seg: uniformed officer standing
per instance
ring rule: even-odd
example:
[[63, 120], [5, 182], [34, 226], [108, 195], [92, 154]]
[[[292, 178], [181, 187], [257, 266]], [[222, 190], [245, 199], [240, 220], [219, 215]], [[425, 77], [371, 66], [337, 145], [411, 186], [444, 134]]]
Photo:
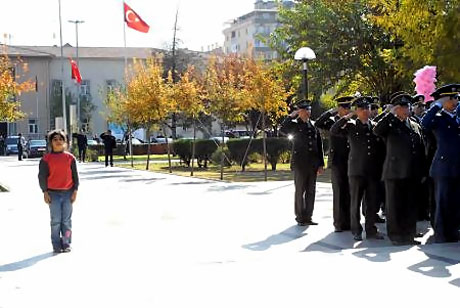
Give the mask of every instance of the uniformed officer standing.
[[[371, 97], [359, 97], [352, 103], [357, 107], [356, 111], [349, 114], [337, 121], [331, 128], [331, 133], [335, 135], [340, 135], [347, 136], [350, 146], [350, 151], [348, 161], [348, 171], [351, 202], [351, 230], [355, 240], [358, 241], [362, 240], [362, 227], [360, 223], [360, 213], [361, 203], [365, 198], [365, 229], [367, 238], [383, 239], [383, 237], [378, 231], [375, 225], [375, 216], [378, 199], [377, 198], [379, 181], [381, 176], [381, 167], [377, 162], [379, 158], [378, 148], [381, 141], [372, 131], [374, 123], [369, 120], [370, 111], [369, 107], [372, 102]], [[356, 114], [358, 118], [355, 120], [350, 119]]]
[[394, 106], [390, 112], [378, 122], [374, 128], [374, 133], [385, 140], [386, 148], [386, 156], [384, 164], [382, 177], [385, 182], [386, 202], [387, 234], [394, 245], [414, 244], [420, 244], [414, 240], [416, 235], [417, 207], [415, 196], [419, 187], [416, 183], [421, 183], [423, 175], [424, 149], [421, 128], [416, 122], [410, 119], [410, 105], [412, 101], [412, 97], [407, 94], [400, 94], [392, 99], [391, 104]]
[[[418, 204], [418, 212], [417, 217], [419, 221], [426, 220], [430, 220], [429, 185], [428, 175], [431, 162], [425, 159], [425, 163], [422, 167], [424, 173], [422, 182], [418, 183], [417, 192], [415, 195], [416, 200], [416, 204]], [[417, 94], [412, 97], [413, 99], [412, 111], [411, 120], [415, 121], [417, 124], [421, 125], [421, 120], [426, 111], [425, 98], [423, 94]], [[426, 141], [428, 138], [427, 136], [428, 132], [422, 129], [422, 137], [425, 145]]]
[[422, 124], [425, 129], [432, 130], [436, 137], [437, 143], [437, 149], [430, 170], [430, 175], [434, 178], [435, 186], [436, 210], [434, 223], [435, 239], [436, 242], [457, 242], [459, 239], [459, 226], [460, 182], [460, 120], [457, 113], [458, 103], [458, 94], [460, 90], [460, 84], [450, 84], [440, 88], [430, 95], [436, 100], [432, 106], [422, 119]]
[[[331, 169], [331, 178], [333, 194], [333, 224], [336, 232], [340, 232], [350, 230], [350, 197], [347, 170], [348, 172], [347, 164], [348, 160], [349, 148], [347, 137], [340, 135], [330, 135], [330, 147], [328, 161], [328, 165]], [[316, 127], [322, 129], [329, 131], [334, 123], [350, 112], [351, 104], [354, 98], [353, 96], [345, 96], [335, 99], [339, 107], [324, 112], [315, 122]]]
[[312, 221], [312, 216], [314, 208], [315, 195], [317, 174], [322, 173], [324, 164], [322, 141], [319, 131], [310, 119], [311, 113], [311, 106], [307, 100], [298, 104], [297, 109], [290, 114], [281, 125], [281, 131], [286, 134], [293, 135], [293, 150], [291, 162], [291, 169], [294, 173], [295, 195], [295, 212], [296, 220], [299, 226], [312, 225], [317, 225], [317, 223]]
[[[428, 196], [429, 219], [432, 227], [434, 228], [434, 222], [436, 207], [436, 203], [434, 183], [434, 179], [429, 175], [429, 171], [437, 148], [437, 143], [436, 138], [433, 131], [426, 129], [422, 126], [422, 131], [424, 135], [425, 148], [426, 164], [425, 169], [428, 170], [427, 174], [428, 174], [427, 178]], [[430, 108], [432, 106], [433, 100], [426, 101], [426, 108]]]

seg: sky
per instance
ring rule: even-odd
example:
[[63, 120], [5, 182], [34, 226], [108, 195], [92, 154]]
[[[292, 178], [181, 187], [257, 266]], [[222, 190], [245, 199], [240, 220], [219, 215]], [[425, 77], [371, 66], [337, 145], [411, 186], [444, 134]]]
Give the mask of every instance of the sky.
[[[217, 44], [222, 47], [224, 40], [223, 30], [226, 22], [245, 14], [253, 10], [255, 0], [126, 0], [127, 4], [150, 26], [150, 32], [145, 34], [126, 27], [127, 47], [142, 47], [165, 48], [171, 45], [176, 11], [179, 7], [178, 24], [179, 28], [178, 37], [181, 41], [180, 47], [198, 51], [202, 50], [206, 51], [209, 46]], [[123, 0], [61, 0], [63, 44], [68, 43], [75, 47], [76, 40], [75, 25], [68, 22], [68, 20], [84, 20], [83, 24], [79, 25], [78, 35], [80, 47], [123, 47]], [[0, 0], [3, 15], [0, 19], [0, 42], [14, 45], [45, 46], [60, 44], [59, 35], [59, 0]], [[5, 40], [5, 32], [9, 37]]]

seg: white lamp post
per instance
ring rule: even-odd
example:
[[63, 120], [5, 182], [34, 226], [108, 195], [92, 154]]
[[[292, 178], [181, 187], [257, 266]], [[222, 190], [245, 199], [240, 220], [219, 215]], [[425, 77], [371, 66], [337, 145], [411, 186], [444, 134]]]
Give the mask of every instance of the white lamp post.
[[311, 48], [307, 47], [302, 47], [296, 51], [294, 58], [296, 60], [298, 60], [303, 62], [303, 72], [304, 92], [304, 99], [307, 100], [308, 98], [308, 90], [307, 69], [307, 61], [310, 60], [316, 59], [316, 56], [314, 52]]

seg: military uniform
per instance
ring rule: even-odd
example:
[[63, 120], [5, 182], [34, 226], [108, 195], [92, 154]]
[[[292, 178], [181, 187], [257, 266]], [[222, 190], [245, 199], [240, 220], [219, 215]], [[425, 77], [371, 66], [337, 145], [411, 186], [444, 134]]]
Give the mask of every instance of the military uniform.
[[[288, 116], [281, 125], [281, 131], [286, 134], [293, 135], [293, 150], [291, 160], [291, 169], [294, 173], [295, 195], [295, 214], [297, 223], [300, 225], [317, 224], [312, 222], [312, 216], [314, 207], [317, 173], [319, 168], [324, 166], [323, 150], [321, 137], [319, 131], [310, 120], [303, 122], [300, 118], [295, 119]], [[309, 108], [308, 104], [302, 104], [298, 108]]]
[[[418, 183], [420, 183], [423, 176], [424, 150], [422, 135], [420, 126], [409, 118], [403, 121], [399, 119], [391, 113], [389, 113], [380, 120], [374, 128], [374, 133], [385, 140], [386, 148], [386, 156], [383, 167], [382, 179], [385, 181], [386, 203], [387, 231], [388, 236], [394, 244], [406, 244], [415, 243], [414, 238], [416, 234], [416, 225], [417, 205], [414, 198], [417, 193]], [[409, 106], [412, 101], [412, 97], [406, 94], [402, 94], [392, 99], [392, 105]]]
[[458, 114], [454, 112], [449, 112], [444, 109], [440, 100], [445, 97], [452, 99], [457, 96], [460, 90], [460, 84], [452, 84], [441, 87], [431, 94], [437, 100], [427, 112], [422, 119], [422, 124], [425, 129], [433, 131], [437, 141], [437, 147], [430, 170], [430, 176], [434, 179], [435, 185], [435, 189], [436, 209], [434, 222], [435, 242], [457, 242], [459, 239], [459, 231], [460, 177], [460, 122]]
[[[349, 150], [349, 144], [346, 136], [330, 134], [330, 147], [328, 161], [328, 166], [331, 170], [331, 178], [333, 193], [333, 223], [336, 232], [350, 230], [350, 196], [348, 180], [348, 170], [347, 166]], [[315, 124], [317, 128], [323, 129], [329, 131], [335, 122], [336, 122], [341, 118], [330, 110], [325, 112], [317, 119]], [[350, 106], [353, 99], [353, 97], [341, 97], [336, 100], [339, 106], [346, 108]]]
[[[381, 173], [381, 167], [378, 162], [380, 157], [378, 151], [381, 142], [380, 138], [373, 134], [372, 130], [375, 124], [371, 121], [367, 123], [362, 123], [359, 119], [353, 120], [343, 117], [334, 124], [331, 129], [331, 134], [345, 136], [349, 139], [350, 151], [348, 159], [348, 174], [351, 200], [350, 204], [351, 208], [351, 230], [355, 240], [361, 240], [361, 234], [363, 229], [360, 223], [360, 214], [361, 202], [365, 202], [365, 224], [366, 236], [369, 238], [382, 238], [375, 226], [375, 215], [378, 204], [378, 189]], [[371, 99], [367, 97], [360, 97], [353, 103], [359, 108], [369, 108]]]

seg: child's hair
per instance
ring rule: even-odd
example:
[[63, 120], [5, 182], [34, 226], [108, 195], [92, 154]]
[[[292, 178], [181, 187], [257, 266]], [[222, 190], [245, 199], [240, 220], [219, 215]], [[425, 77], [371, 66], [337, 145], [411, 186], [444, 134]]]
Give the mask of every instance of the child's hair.
[[65, 143], [67, 143], [67, 137], [63, 130], [54, 130], [50, 132], [49, 132], [48, 136], [48, 140], [51, 145], [52, 141], [52, 140], [54, 136], [58, 135], [62, 137]]

